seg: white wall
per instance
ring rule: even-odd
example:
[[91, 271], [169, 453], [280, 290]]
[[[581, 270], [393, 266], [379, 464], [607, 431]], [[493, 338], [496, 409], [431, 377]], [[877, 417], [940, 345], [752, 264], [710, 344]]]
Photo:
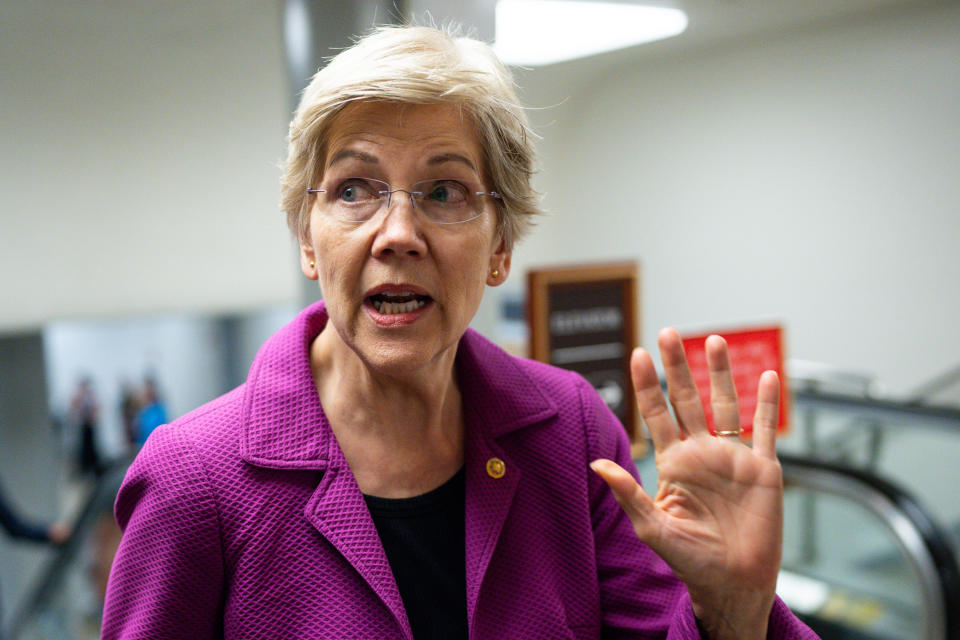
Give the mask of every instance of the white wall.
[[960, 361], [960, 178], [960, 4], [885, 13], [835, 26], [790, 33], [686, 57], [608, 69], [589, 83], [571, 87], [572, 67], [557, 65], [519, 75], [527, 103], [538, 107], [560, 105], [531, 113], [544, 138], [539, 184], [551, 213], [515, 255], [514, 287], [528, 265], [635, 257], [643, 264], [643, 343], [651, 345], [660, 326], [720, 327], [775, 319], [787, 325], [789, 356], [873, 372], [892, 392], [903, 392]]
[[298, 268], [278, 205], [278, 161], [282, 157], [289, 110], [283, 58], [280, 3], [249, 0], [227, 3], [39, 0], [0, 2], [0, 114], [5, 138], [0, 153], [0, 331], [41, 325], [48, 319], [121, 315], [178, 309], [236, 310], [295, 300]]

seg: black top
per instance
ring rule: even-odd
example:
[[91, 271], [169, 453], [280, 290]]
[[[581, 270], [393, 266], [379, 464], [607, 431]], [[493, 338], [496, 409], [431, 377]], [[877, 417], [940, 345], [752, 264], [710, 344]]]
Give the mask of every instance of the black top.
[[418, 640], [467, 638], [464, 508], [464, 473], [463, 468], [443, 485], [423, 495], [399, 499], [364, 496], [395, 577], [414, 636]]

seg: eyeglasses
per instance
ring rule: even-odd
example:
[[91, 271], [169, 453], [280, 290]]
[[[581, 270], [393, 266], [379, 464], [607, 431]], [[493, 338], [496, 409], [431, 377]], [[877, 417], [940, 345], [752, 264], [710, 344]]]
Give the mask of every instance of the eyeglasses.
[[502, 200], [500, 193], [479, 191], [457, 179], [434, 179], [417, 182], [408, 189], [392, 189], [388, 183], [371, 178], [349, 178], [334, 189], [306, 189], [310, 194], [327, 194], [323, 199], [324, 210], [331, 215], [346, 222], [362, 223], [370, 219], [384, 206], [389, 209], [394, 193], [403, 192], [410, 196], [414, 209], [420, 212], [431, 222], [445, 225], [462, 223], [475, 219], [483, 214], [484, 197]]

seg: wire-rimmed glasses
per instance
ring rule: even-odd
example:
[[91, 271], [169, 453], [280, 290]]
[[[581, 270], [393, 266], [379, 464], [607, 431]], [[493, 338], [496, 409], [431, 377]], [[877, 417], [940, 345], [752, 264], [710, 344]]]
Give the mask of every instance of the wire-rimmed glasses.
[[308, 188], [307, 192], [313, 194], [326, 194], [323, 200], [324, 211], [345, 222], [362, 223], [372, 218], [383, 206], [390, 207], [393, 193], [403, 192], [409, 196], [415, 209], [433, 223], [446, 225], [462, 223], [475, 219], [483, 213], [484, 198], [503, 199], [496, 191], [484, 192], [458, 179], [433, 179], [420, 181], [412, 185], [410, 189], [392, 189], [388, 183], [380, 180], [359, 177], [344, 180], [334, 190]]

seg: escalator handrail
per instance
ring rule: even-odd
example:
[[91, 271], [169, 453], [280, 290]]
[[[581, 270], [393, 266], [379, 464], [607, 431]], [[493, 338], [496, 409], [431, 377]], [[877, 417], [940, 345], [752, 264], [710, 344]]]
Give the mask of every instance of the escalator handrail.
[[14, 613], [3, 637], [16, 640], [30, 621], [34, 618], [47, 606], [79, 552], [85, 538], [104, 509], [112, 508], [113, 502], [131, 459], [121, 459], [109, 465], [90, 490], [75, 522], [69, 540], [59, 547], [40, 572], [22, 606]]
[[914, 403], [906, 401], [868, 397], [823, 391], [800, 386], [791, 390], [791, 398], [798, 405], [848, 411], [875, 418], [882, 422], [901, 421], [911, 426], [945, 429], [955, 432], [960, 426], [960, 407]]
[[926, 621], [929, 638], [960, 638], [960, 571], [949, 538], [921, 504], [909, 493], [894, 483], [868, 472], [844, 466], [781, 453], [779, 457], [782, 466], [785, 485], [804, 487], [852, 499], [876, 514], [891, 530], [920, 577], [924, 598], [932, 610]]
[[[819, 407], [838, 410], [845, 410], [877, 418], [882, 422], [903, 421], [911, 426], [918, 426], [938, 428], [954, 431], [960, 428], [960, 407], [919, 402], [914, 398], [903, 400], [825, 391], [803, 383], [794, 383], [793, 379], [789, 379], [791, 400], [796, 404], [809, 405], [814, 408]], [[660, 385], [663, 390], [667, 390], [666, 378], [660, 377]]]

